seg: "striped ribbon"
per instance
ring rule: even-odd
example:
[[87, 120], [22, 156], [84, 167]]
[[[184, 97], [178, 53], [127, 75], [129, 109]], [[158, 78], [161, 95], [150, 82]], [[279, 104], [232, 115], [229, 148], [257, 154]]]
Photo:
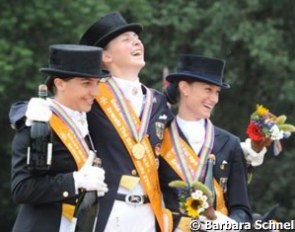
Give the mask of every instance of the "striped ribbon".
[[187, 184], [191, 184], [196, 181], [202, 181], [204, 178], [206, 171], [206, 161], [208, 157], [212, 150], [214, 141], [214, 128], [212, 124], [208, 118], [205, 122], [205, 139], [199, 155], [199, 160], [195, 173], [189, 168], [189, 165], [188, 158], [184, 156], [184, 152], [181, 141], [178, 131], [176, 119], [174, 119], [171, 124], [170, 137], [171, 135], [172, 140], [172, 144], [183, 175], [185, 177]]
[[82, 135], [82, 133], [73, 121], [66, 112], [60, 105], [56, 100], [52, 99], [51, 103], [52, 103], [50, 107], [52, 112], [56, 115], [67, 125], [69, 129], [73, 132], [81, 146], [86, 154], [89, 154], [89, 148], [84, 139]]
[[106, 83], [109, 88], [115, 97], [116, 103], [120, 106], [123, 117], [134, 139], [138, 142], [140, 142], [143, 138], [147, 131], [147, 130], [149, 123], [152, 110], [152, 106], [153, 96], [152, 91], [148, 88], [144, 86], [146, 90], [146, 99], [142, 115], [140, 126], [138, 129], [135, 122], [136, 121], [132, 119], [132, 113], [131, 115], [132, 108], [124, 96], [124, 95], [120, 89], [116, 81], [111, 78]]
[[279, 140], [275, 140], [274, 142], [273, 149], [274, 155], [276, 156], [280, 154], [282, 150], [282, 146], [280, 141]]

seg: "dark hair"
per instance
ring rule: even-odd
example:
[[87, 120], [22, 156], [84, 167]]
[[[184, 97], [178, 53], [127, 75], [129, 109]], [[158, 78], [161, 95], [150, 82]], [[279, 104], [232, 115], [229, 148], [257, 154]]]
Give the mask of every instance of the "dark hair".
[[51, 92], [53, 94], [55, 94], [56, 89], [54, 83], [54, 79], [56, 78], [52, 76], [48, 76], [45, 82], [46, 85], [50, 93]]
[[172, 83], [166, 87], [163, 91], [165, 96], [166, 96], [168, 102], [173, 105], [178, 103], [179, 97], [178, 82], [174, 83]]
[[190, 84], [197, 81], [192, 80], [180, 80], [180, 81], [174, 82], [169, 84], [167, 88], [163, 90], [164, 94], [166, 97], [168, 102], [173, 105], [177, 104], [179, 100], [180, 94], [179, 88], [178, 86], [179, 82], [182, 81], [184, 81]]
[[[54, 82], [55, 79], [60, 77], [56, 76], [48, 76], [45, 82], [46, 85], [48, 89], [51, 93], [51, 94], [55, 95], [56, 93], [56, 88]], [[70, 77], [64, 78], [65, 77], [61, 78], [64, 81], [69, 81], [69, 80], [74, 78], [75, 77]]]

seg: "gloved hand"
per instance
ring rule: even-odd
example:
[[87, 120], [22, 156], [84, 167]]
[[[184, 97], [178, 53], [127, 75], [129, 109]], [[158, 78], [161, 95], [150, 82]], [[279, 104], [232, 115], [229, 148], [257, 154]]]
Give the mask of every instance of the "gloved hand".
[[26, 114], [26, 124], [27, 126], [31, 126], [32, 125], [32, 121], [39, 121], [48, 122], [50, 119], [52, 115], [52, 111], [50, 110], [49, 101], [45, 100], [41, 98], [31, 98], [28, 104], [27, 110], [25, 116]]
[[251, 140], [252, 139], [248, 138], [244, 141], [246, 142], [241, 142], [241, 146], [244, 154], [244, 156], [248, 163], [253, 166], [258, 166], [262, 164], [264, 159], [264, 156], [267, 151], [267, 148], [265, 147], [258, 153], [252, 149], [251, 144]]
[[215, 211], [215, 213], [217, 217], [217, 219], [213, 220], [208, 220], [206, 217], [202, 216], [199, 217], [199, 221], [201, 224], [201, 230], [208, 231], [208, 232], [215, 231], [223, 231], [236, 232], [240, 230], [235, 230], [235, 228], [238, 228], [238, 222], [221, 213], [217, 211]]
[[95, 155], [92, 151], [87, 160], [80, 170], [78, 171], [73, 172], [73, 176], [76, 190], [81, 189], [81, 188], [87, 191], [97, 191], [97, 196], [99, 197], [104, 195], [108, 190], [106, 183], [104, 182], [105, 176], [105, 171], [101, 168], [92, 166]]

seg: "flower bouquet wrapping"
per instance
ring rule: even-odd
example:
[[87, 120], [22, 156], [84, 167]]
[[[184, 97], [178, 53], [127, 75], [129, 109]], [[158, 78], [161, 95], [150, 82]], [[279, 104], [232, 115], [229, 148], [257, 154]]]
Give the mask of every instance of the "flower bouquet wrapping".
[[210, 220], [214, 220], [218, 217], [216, 217], [213, 205], [213, 200], [212, 193], [208, 187], [201, 182], [197, 181], [189, 185], [185, 182], [180, 180], [176, 180], [169, 183], [169, 186], [178, 189], [178, 195], [179, 209], [182, 214], [187, 215], [194, 219], [198, 219], [200, 215], [205, 217]]
[[256, 152], [260, 152], [263, 148], [269, 146], [274, 141], [274, 155], [278, 155], [282, 149], [281, 147], [280, 140], [284, 138], [289, 138], [292, 132], [295, 132], [295, 128], [294, 125], [286, 123], [287, 117], [284, 115], [276, 116], [273, 114], [266, 108], [261, 105], [256, 105], [256, 111], [252, 113], [249, 124], [246, 131], [249, 136], [251, 140], [252, 149], [256, 151]]

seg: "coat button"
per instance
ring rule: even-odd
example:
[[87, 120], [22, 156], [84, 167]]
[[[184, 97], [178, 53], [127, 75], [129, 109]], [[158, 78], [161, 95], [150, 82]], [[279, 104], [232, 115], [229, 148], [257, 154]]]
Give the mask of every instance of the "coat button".
[[68, 191], [64, 191], [63, 193], [63, 197], [65, 197], [65, 198], [69, 196], [69, 195]]
[[138, 88], [134, 87], [133, 89], [132, 87], [131, 93], [133, 96], [137, 95], [139, 91]]
[[134, 177], [135, 176], [137, 175], [137, 172], [134, 168], [131, 173]]

